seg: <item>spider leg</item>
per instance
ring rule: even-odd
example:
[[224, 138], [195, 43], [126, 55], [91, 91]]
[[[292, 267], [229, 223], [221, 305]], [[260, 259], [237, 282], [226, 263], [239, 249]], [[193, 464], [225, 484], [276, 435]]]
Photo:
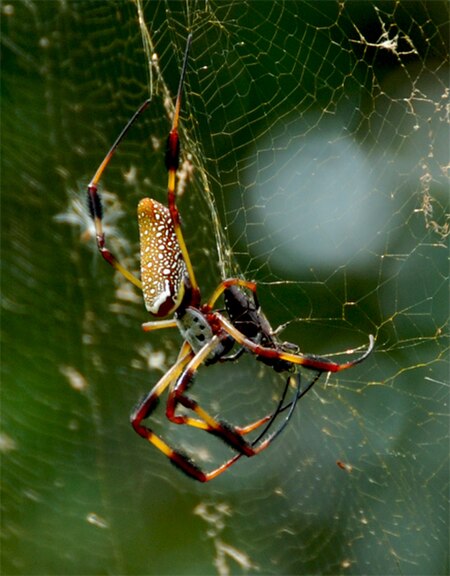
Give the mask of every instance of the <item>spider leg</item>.
[[160, 397], [171, 383], [176, 380], [194, 354], [190, 351], [176, 362], [172, 367], [160, 380], [151, 391], [139, 404], [130, 416], [131, 423], [135, 431], [169, 458], [172, 463], [188, 475], [197, 480], [202, 482], [209, 481], [207, 475], [196, 466], [189, 458], [179, 451], [174, 449], [147, 426], [142, 424], [142, 421], [147, 418], [155, 409], [159, 401]]
[[146, 332], [169, 328], [176, 328], [177, 324], [175, 319], [167, 319], [169, 320], [152, 321], [146, 322], [141, 325], [142, 329]]
[[280, 408], [278, 413], [280, 413], [291, 407], [293, 401], [297, 402], [299, 400], [308, 393], [318, 380], [323, 373], [322, 371], [318, 371], [314, 377], [305, 389], [301, 391], [299, 391], [297, 397], [291, 402], [281, 407]]
[[[188, 417], [172, 416], [167, 416], [167, 409], [166, 411], [166, 415], [173, 423], [180, 424], [185, 424], [199, 429], [206, 430], [208, 429], [208, 425], [204, 422], [200, 420]], [[182, 358], [188, 353], [192, 350], [188, 342], [186, 340], [183, 344], [179, 354], [178, 359]], [[177, 380], [172, 381], [170, 386], [169, 393], [168, 404], [170, 400], [174, 386], [176, 385]], [[193, 357], [194, 355], [193, 351], [191, 357]], [[174, 412], [176, 407], [175, 406], [173, 412]]]
[[136, 431], [141, 435], [147, 438], [147, 433], [142, 429], [149, 430], [141, 425], [141, 422], [149, 416], [154, 410], [161, 396], [169, 385], [177, 379], [193, 356], [193, 352], [188, 350], [185, 354], [179, 357], [177, 361], [164, 375], [154, 387], [140, 402], [131, 415], [131, 422]]
[[[211, 480], [231, 466], [238, 458], [235, 456], [221, 466], [209, 473], [204, 472], [187, 456], [180, 451], [173, 448], [147, 426], [142, 423], [153, 412], [157, 405], [161, 396], [164, 392], [180, 375], [185, 368], [190, 362], [194, 355], [192, 351], [188, 350], [188, 352], [181, 356], [171, 369], [164, 375], [152, 390], [139, 404], [133, 412], [130, 419], [134, 430], [142, 437], [152, 444], [159, 450], [168, 457], [173, 464], [189, 476], [201, 482], [206, 482]], [[188, 345], [186, 343], [181, 349], [188, 349]], [[217, 340], [213, 345], [217, 345]]]
[[219, 361], [220, 362], [222, 363], [227, 362], [233, 362], [240, 358], [242, 355], [246, 350], [244, 347], [240, 347], [235, 353], [221, 357]]
[[374, 346], [374, 338], [371, 334], [369, 337], [369, 345], [366, 351], [354, 360], [340, 364], [332, 361], [327, 358], [314, 355], [305, 355], [298, 353], [293, 354], [280, 349], [264, 347], [250, 340], [234, 327], [232, 323], [219, 313], [216, 316], [223, 329], [241, 345], [250, 350], [253, 354], [267, 358], [277, 360], [282, 360], [297, 365], [301, 365], [309, 369], [313, 369], [322, 372], [336, 372], [351, 368], [366, 359], [372, 351]]
[[[297, 385], [295, 395], [293, 400], [287, 404], [283, 406], [287, 391], [293, 377], [292, 375], [287, 378], [286, 384], [284, 390], [277, 407], [270, 418], [267, 424], [264, 428], [252, 442], [252, 446], [256, 445], [266, 434], [280, 413], [289, 408], [289, 411], [283, 422], [275, 432], [273, 433], [255, 449], [255, 455], [266, 449], [285, 428], [289, 422], [296, 407], [297, 401], [307, 393], [318, 379], [323, 372], [319, 372], [305, 390], [301, 392], [301, 382], [299, 373], [296, 374]], [[207, 474], [207, 481], [212, 480], [224, 472], [241, 458], [243, 454], [238, 454], [218, 468]]]
[[[195, 419], [184, 415], [180, 416], [175, 414], [177, 404], [181, 403], [178, 395], [182, 395], [182, 392], [177, 391], [175, 394], [173, 391], [176, 387], [179, 381], [175, 381], [171, 387], [167, 404], [166, 413], [167, 418], [174, 423], [179, 424], [184, 424], [208, 431], [210, 426], [202, 420]], [[235, 429], [239, 434], [246, 435], [253, 431], [268, 421], [272, 417], [272, 413], [248, 425], [240, 427], [236, 426]], [[186, 340], [180, 352], [179, 358], [183, 356], [190, 348], [190, 346]], [[183, 394], [192, 382], [194, 372], [191, 372], [192, 375], [190, 381], [185, 383]], [[213, 348], [218, 344], [215, 344], [207, 348]], [[284, 401], [285, 391], [281, 400]], [[201, 363], [200, 359], [196, 359]], [[227, 357], [227, 359], [232, 359]]]
[[[220, 438], [228, 445], [242, 454], [250, 457], [258, 453], [268, 446], [267, 440], [255, 449], [254, 442], [250, 443], [244, 440], [243, 436], [253, 431], [269, 421], [266, 430], [271, 426], [270, 422], [279, 412], [289, 386], [290, 378], [288, 378], [280, 403], [274, 412], [244, 427], [236, 427], [213, 417], [194, 400], [185, 394], [192, 381], [196, 371], [220, 342], [220, 336], [215, 335], [189, 362], [169, 393], [166, 409], [166, 416], [170, 421], [180, 424], [185, 424], [200, 428]], [[178, 403], [197, 414], [200, 420], [192, 418], [186, 415], [175, 415]], [[291, 410], [285, 423], [275, 435], [282, 430], [291, 416], [297, 400], [290, 402]], [[298, 390], [300, 387], [300, 380], [298, 379]], [[259, 438], [263, 437], [262, 433]]]
[[259, 304], [256, 295], [257, 286], [255, 282], [248, 281], [237, 278], [229, 278], [222, 281], [215, 290], [209, 300], [206, 306], [212, 310], [215, 303], [226, 289], [234, 286], [238, 286], [246, 288], [252, 292], [256, 307], [258, 308]]
[[293, 400], [283, 406], [284, 401], [290, 380], [292, 377], [291, 375], [287, 380], [283, 395], [280, 399], [278, 406], [273, 413], [271, 418], [264, 429], [259, 434], [252, 443], [258, 443], [261, 439], [268, 431], [279, 414], [280, 414], [289, 408], [289, 412], [282, 424], [270, 438], [270, 442], [281, 433], [288, 423], [292, 415], [298, 401], [310, 390], [323, 373], [319, 371], [308, 385], [302, 392], [301, 388], [300, 373], [296, 373], [297, 381], [296, 393]]
[[287, 425], [292, 415], [298, 401], [301, 397], [303, 395], [301, 391], [301, 382], [300, 373], [296, 373], [295, 378], [297, 383], [295, 395], [293, 400], [287, 404], [283, 406], [284, 401], [288, 390], [294, 376], [290, 375], [287, 379], [283, 393], [278, 403], [277, 407], [273, 412], [271, 416], [263, 430], [259, 432], [258, 436], [252, 441], [252, 445], [255, 445], [264, 437], [271, 427], [280, 413], [284, 412], [288, 408], [290, 408], [288, 415], [278, 429], [269, 437], [271, 443], [282, 431]]
[[[261, 419], [254, 423], [242, 428], [234, 428], [213, 418], [194, 401], [184, 396], [178, 397], [179, 402], [196, 413], [201, 420], [183, 416], [173, 416], [175, 420], [204, 430], [222, 438], [229, 445], [239, 452], [223, 464], [210, 472], [204, 472], [186, 455], [180, 451], [173, 448], [147, 426], [142, 423], [155, 409], [161, 396], [169, 386], [173, 387], [169, 394], [168, 406], [176, 395], [175, 390], [182, 392], [186, 390], [196, 371], [220, 341], [220, 337], [216, 335], [195, 355], [186, 341], [182, 346], [178, 360], [174, 365], [160, 380], [152, 390], [140, 403], [131, 415], [131, 423], [136, 432], [168, 457], [174, 465], [191, 477], [201, 482], [206, 482], [211, 480], [224, 472], [242, 456], [253, 456], [266, 449], [287, 424], [295, 408], [297, 400], [300, 396], [300, 378], [297, 379], [297, 391], [293, 401], [288, 405], [282, 408], [292, 376], [288, 378], [282, 396], [274, 413]], [[279, 429], [256, 447], [255, 445], [265, 434], [261, 434], [250, 444], [243, 439], [242, 435], [250, 432], [267, 422], [264, 433], [268, 430], [277, 415], [289, 407], [290, 409]], [[172, 408], [175, 409], [175, 401]]]
[[149, 98], [140, 106], [127, 123], [118, 136], [98, 168], [94, 176], [88, 186], [87, 194], [89, 211], [95, 225], [97, 246], [99, 251], [104, 259], [114, 268], [138, 288], [142, 290], [142, 285], [139, 279], [132, 274], [120, 264], [115, 256], [106, 246], [102, 222], [103, 214], [103, 209], [100, 195], [98, 192], [98, 184], [104, 171], [119, 145], [131, 127], [142, 113], [146, 110], [150, 103]]
[[168, 206], [181, 253], [186, 266], [192, 292], [192, 300], [191, 305], [199, 305], [200, 301], [200, 293], [182, 231], [179, 212], [176, 203], [176, 174], [179, 166], [180, 152], [180, 143], [178, 130], [179, 118], [184, 80], [187, 67], [188, 55], [192, 39], [192, 34], [188, 35], [183, 64], [181, 72], [171, 130], [167, 140], [165, 160], [166, 168], [168, 172]]
[[[292, 415], [298, 400], [301, 396], [300, 385], [300, 379], [298, 376], [297, 381], [297, 391], [293, 401], [289, 404], [290, 410], [281, 426], [270, 436], [256, 448], [253, 449], [253, 455], [258, 454], [267, 448], [282, 431], [287, 425]], [[244, 454], [239, 453], [217, 468], [205, 474], [205, 482], [213, 479], [220, 475], [238, 461]], [[279, 412], [276, 410], [265, 428], [252, 443], [252, 446], [260, 441], [274, 421]], [[284, 392], [279, 404], [280, 407], [283, 402], [292, 377], [294, 376], [290, 376], [287, 380]]]

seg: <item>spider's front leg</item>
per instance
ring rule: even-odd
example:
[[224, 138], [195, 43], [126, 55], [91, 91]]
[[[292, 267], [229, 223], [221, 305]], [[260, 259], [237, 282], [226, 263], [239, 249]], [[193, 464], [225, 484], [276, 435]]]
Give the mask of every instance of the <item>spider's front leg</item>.
[[120, 133], [98, 168], [94, 176], [88, 186], [87, 194], [88, 206], [90, 214], [95, 226], [96, 234], [97, 247], [102, 256], [109, 264], [123, 275], [128, 280], [142, 291], [142, 284], [135, 276], [122, 266], [112, 252], [106, 247], [105, 236], [102, 223], [103, 215], [103, 208], [100, 195], [98, 191], [98, 185], [101, 177], [120, 143], [136, 120], [146, 109], [150, 103], [150, 100], [146, 100], [137, 110], [130, 119]]

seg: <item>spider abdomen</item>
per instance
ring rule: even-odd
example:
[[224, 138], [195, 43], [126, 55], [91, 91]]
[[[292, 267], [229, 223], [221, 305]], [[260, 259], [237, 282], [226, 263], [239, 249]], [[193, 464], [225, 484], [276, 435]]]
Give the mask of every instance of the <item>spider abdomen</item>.
[[169, 209], [160, 203], [150, 198], [143, 198], [138, 205], [138, 222], [140, 235], [141, 257], [141, 276], [143, 293], [146, 309], [155, 316], [165, 316], [177, 309], [181, 302], [184, 292], [184, 282], [186, 275], [186, 268], [174, 228]]

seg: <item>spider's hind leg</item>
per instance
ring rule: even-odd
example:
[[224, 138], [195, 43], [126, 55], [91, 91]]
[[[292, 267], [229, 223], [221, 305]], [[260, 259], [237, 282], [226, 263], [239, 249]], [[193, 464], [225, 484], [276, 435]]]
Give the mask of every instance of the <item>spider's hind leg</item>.
[[[199, 428], [221, 439], [229, 446], [243, 455], [251, 457], [267, 447], [274, 437], [278, 435], [285, 426], [287, 422], [274, 434], [270, 436], [270, 441], [265, 440], [262, 444], [255, 446], [268, 430], [279, 413], [290, 407], [289, 414], [287, 420], [290, 419], [297, 400], [297, 396], [300, 392], [300, 376], [297, 374], [297, 386], [298, 392], [295, 398], [288, 406], [282, 407], [292, 377], [288, 377], [283, 394], [275, 411], [247, 425], [240, 427], [232, 425], [213, 416], [207, 411], [195, 400], [186, 394], [199, 367], [204, 363], [211, 351], [215, 349], [220, 341], [219, 336], [215, 335], [191, 360], [186, 366], [183, 372], [170, 390], [166, 408], [166, 416], [170, 421]], [[245, 440], [244, 436], [260, 428], [266, 423], [264, 430], [258, 437], [257, 441], [252, 442]], [[196, 414], [199, 418], [193, 418], [185, 414], [176, 414], [176, 409], [179, 404]]]

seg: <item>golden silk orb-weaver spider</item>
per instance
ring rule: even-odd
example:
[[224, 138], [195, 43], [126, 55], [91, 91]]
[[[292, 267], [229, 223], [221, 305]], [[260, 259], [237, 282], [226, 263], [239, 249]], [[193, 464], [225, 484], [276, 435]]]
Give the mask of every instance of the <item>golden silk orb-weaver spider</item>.
[[[370, 336], [368, 349], [356, 359], [340, 364], [323, 357], [301, 353], [296, 345], [279, 341], [260, 307], [256, 292], [256, 283], [237, 278], [223, 279], [206, 303], [202, 303], [200, 291], [183, 235], [176, 200], [176, 188], [180, 151], [178, 128], [182, 94], [192, 36], [188, 35], [170, 132], [168, 137], [165, 161], [168, 174], [168, 207], [150, 198], [143, 198], [138, 205], [138, 221], [140, 238], [141, 272], [140, 280], [122, 266], [106, 246], [102, 223], [102, 205], [98, 187], [101, 176], [123, 138], [137, 119], [150, 104], [150, 99], [144, 102], [126, 124], [97, 170], [88, 187], [88, 201], [90, 213], [95, 225], [98, 250], [106, 261], [143, 292], [146, 309], [153, 316], [160, 319], [144, 323], [142, 327], [146, 331], [177, 327], [183, 340], [176, 362], [137, 406], [131, 416], [131, 424], [138, 434], [165, 454], [179, 469], [198, 481], [206, 482], [218, 476], [243, 456], [251, 457], [265, 450], [286, 426], [298, 401], [314, 384], [322, 373], [342, 371], [353, 367], [367, 358], [374, 346], [374, 338]], [[275, 411], [246, 426], [234, 426], [213, 416], [186, 393], [200, 366], [237, 359], [245, 350], [277, 372], [290, 372]], [[148, 420], [162, 396], [167, 391], [166, 416], [170, 422], [191, 426], [219, 437], [235, 451], [235, 455], [215, 469], [205, 472], [184, 453], [172, 447], [149, 427]], [[305, 389], [301, 390], [299, 366], [315, 371], [314, 377]], [[286, 416], [275, 432], [268, 433], [275, 420], [284, 411]], [[285, 404], [286, 395], [291, 383], [295, 390], [294, 398]], [[245, 435], [256, 430], [259, 435], [251, 441], [246, 440]], [[222, 297], [224, 302], [224, 310], [215, 309], [215, 304]], [[236, 354], [229, 354], [234, 345], [240, 346]], [[177, 412], [178, 405], [184, 406], [183, 413]]]

